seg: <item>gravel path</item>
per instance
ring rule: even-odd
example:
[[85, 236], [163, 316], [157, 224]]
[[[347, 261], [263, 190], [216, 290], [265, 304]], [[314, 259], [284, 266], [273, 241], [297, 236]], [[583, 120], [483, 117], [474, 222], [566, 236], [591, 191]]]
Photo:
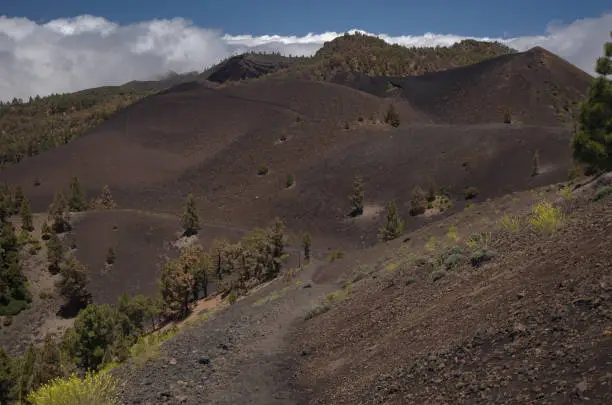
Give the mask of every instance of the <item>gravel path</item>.
[[[124, 383], [121, 393], [124, 404], [270, 404], [289, 405], [298, 404], [297, 395], [293, 393], [289, 383], [293, 373], [293, 358], [300, 355], [289, 349], [289, 337], [295, 323], [302, 321], [305, 314], [313, 306], [315, 301], [337, 288], [331, 284], [314, 284], [310, 279], [321, 263], [314, 261], [312, 265], [300, 272], [294, 281], [288, 282], [277, 280], [254, 294], [241, 300], [207, 320], [188, 327], [162, 346], [162, 355], [142, 366], [131, 365], [117, 369], [116, 373]], [[259, 305], [262, 299], [289, 286], [290, 290], [278, 298]], [[296, 280], [303, 282], [298, 286]]]

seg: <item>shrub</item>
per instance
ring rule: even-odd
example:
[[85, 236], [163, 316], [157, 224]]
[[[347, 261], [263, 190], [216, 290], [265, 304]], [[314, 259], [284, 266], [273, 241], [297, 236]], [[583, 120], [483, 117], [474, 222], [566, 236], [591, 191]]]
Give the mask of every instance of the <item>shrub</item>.
[[612, 195], [612, 186], [605, 186], [600, 188], [596, 191], [596, 193], [594, 199], [596, 201], [598, 201], [610, 195]]
[[[12, 323], [12, 316], [7, 314], [7, 316], [5, 316], [3, 322], [3, 326], [5, 326], [6, 327], [11, 325]], [[17, 313], [19, 312], [18, 310]]]
[[[0, 305], [0, 316], [14, 316], [18, 314], [23, 310], [28, 308], [28, 300], [10, 299], [6, 305]], [[5, 318], [5, 323], [6, 323], [8, 318]], [[9, 324], [10, 324], [11, 320], [8, 320]]]
[[504, 117], [503, 122], [506, 124], [511, 124], [511, 113], [509, 109], [505, 109], [504, 112]]
[[431, 278], [433, 282], [435, 282], [445, 277], [446, 276], [446, 272], [443, 270], [437, 270], [433, 272], [432, 271]]
[[467, 246], [471, 249], [474, 250], [478, 249], [487, 250], [489, 245], [492, 240], [492, 236], [490, 232], [478, 232], [471, 234], [466, 242]]
[[139, 336], [137, 342], [130, 348], [130, 355], [138, 364], [142, 364], [154, 357], [158, 354], [161, 344], [165, 342], [175, 335], [179, 330], [177, 326], [172, 326], [174, 327], [158, 333], [153, 333]]
[[571, 181], [578, 179], [582, 174], [582, 170], [580, 166], [576, 164], [574, 164], [570, 169], [568, 173], [568, 180]]
[[476, 187], [472, 186], [471, 186], [464, 189], [464, 196], [465, 200], [470, 200], [475, 198], [479, 195], [479, 191]]
[[355, 217], [363, 214], [364, 206], [364, 188], [363, 179], [360, 175], [356, 175], [353, 180], [351, 192], [349, 195], [349, 199], [351, 203], [351, 209], [350, 216]]
[[269, 170], [266, 164], [262, 163], [263, 164], [260, 164], [258, 168], [257, 173], [259, 176], [263, 176], [267, 174]]
[[286, 180], [286, 188], [289, 188], [293, 186], [294, 182], [294, 178], [292, 174], [288, 174]]
[[328, 262], [333, 262], [336, 260], [342, 259], [344, 256], [344, 252], [341, 248], [337, 248], [339, 249], [331, 250], [329, 253], [327, 259]]
[[305, 317], [305, 321], [313, 318], [330, 310], [332, 305], [328, 302], [323, 302], [319, 304], [318, 304], [306, 313]]
[[66, 378], [57, 378], [47, 383], [28, 395], [27, 400], [34, 405], [117, 405], [120, 403], [116, 393], [116, 388], [118, 383], [118, 379], [107, 373], [94, 373], [88, 372], [82, 380], [74, 374]]
[[486, 249], [478, 249], [472, 253], [470, 257], [470, 261], [473, 267], [478, 267], [484, 263], [489, 261], [496, 257], [496, 252]]
[[386, 224], [379, 229], [379, 240], [386, 242], [394, 239], [400, 236], [404, 232], [405, 222], [401, 218], [399, 214], [395, 200], [389, 202], [387, 209], [387, 219]]
[[506, 213], [500, 220], [500, 224], [502, 228], [509, 232], [518, 232], [520, 229], [520, 218], [517, 216], [510, 216]]
[[444, 265], [447, 270], [449, 270], [459, 266], [467, 261], [467, 259], [463, 254], [459, 253], [453, 253], [446, 257], [445, 262], [444, 260]]
[[105, 262], [110, 265], [114, 264], [116, 259], [116, 255], [114, 249], [111, 247], [110, 247], [107, 252]]
[[447, 238], [452, 241], [456, 243], [457, 242], [460, 240], [460, 236], [455, 226], [451, 226], [448, 231], [446, 235]]
[[393, 127], [398, 127], [400, 124], [400, 117], [393, 104], [390, 104], [387, 110], [384, 121]]
[[574, 197], [573, 193], [572, 192], [572, 188], [569, 184], [564, 186], [558, 190], [557, 194], [562, 197], [566, 200], [568, 201], [573, 199]]
[[539, 157], [539, 152], [540, 151], [536, 150], [533, 157], [532, 166], [532, 176], [536, 176], [540, 174], [539, 165], [540, 160]]
[[410, 215], [415, 216], [423, 214], [425, 212], [427, 204], [426, 194], [418, 185], [412, 190], [412, 194], [410, 202]]
[[560, 209], [547, 202], [543, 201], [538, 203], [533, 207], [532, 216], [530, 219], [530, 223], [537, 231], [545, 233], [554, 233], [562, 223], [564, 218]]

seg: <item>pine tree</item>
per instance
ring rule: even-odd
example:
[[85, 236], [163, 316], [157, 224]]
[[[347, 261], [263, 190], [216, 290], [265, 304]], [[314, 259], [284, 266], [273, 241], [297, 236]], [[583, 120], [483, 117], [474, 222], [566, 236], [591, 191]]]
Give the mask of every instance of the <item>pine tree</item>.
[[189, 269], [178, 260], [173, 260], [164, 265], [159, 282], [159, 288], [163, 301], [165, 305], [173, 316], [178, 319], [183, 319], [189, 312], [190, 297], [193, 291], [194, 279], [193, 275]]
[[26, 230], [26, 231], [30, 232], [34, 231], [33, 220], [29, 202], [27, 198], [23, 198], [20, 208], [21, 225], [22, 229]]
[[539, 152], [540, 151], [536, 150], [533, 157], [532, 166], [532, 176], [536, 176], [540, 174], [539, 167]]
[[15, 379], [13, 367], [15, 361], [8, 356], [0, 346], [0, 404], [8, 404], [13, 402], [14, 398], [12, 394], [15, 383]]
[[68, 209], [66, 201], [61, 191], [56, 191], [53, 201], [49, 208], [49, 214], [48, 218], [52, 223], [51, 228], [54, 232], [61, 233], [67, 231], [70, 227], [68, 221]]
[[69, 256], [61, 266], [60, 270], [61, 278], [56, 284], [60, 293], [68, 302], [69, 306], [75, 305], [79, 307], [84, 307], [91, 302], [91, 295], [87, 289], [87, 274], [85, 265], [79, 262], [74, 256]]
[[388, 203], [387, 210], [387, 220], [385, 225], [379, 229], [379, 239], [384, 242], [392, 240], [398, 237], [403, 233], [405, 224], [403, 220], [400, 217], [395, 200], [393, 200]]
[[305, 232], [302, 237], [302, 245], [304, 254], [304, 258], [306, 262], [310, 261], [311, 250], [312, 240], [310, 234], [307, 232]]
[[600, 77], [595, 78], [589, 89], [587, 101], [581, 105], [581, 109], [578, 121], [579, 127], [573, 139], [574, 156], [577, 160], [587, 164], [596, 171], [605, 171], [612, 170], [612, 81], [608, 78], [612, 73], [612, 42], [607, 42], [604, 46], [604, 56], [597, 59], [596, 70]]
[[193, 195], [189, 193], [186, 203], [182, 220], [182, 225], [184, 229], [184, 235], [189, 236], [197, 234], [197, 233], [200, 228], [199, 222], [199, 218], [197, 212]]
[[116, 203], [114, 202], [112, 194], [109, 186], [105, 185], [102, 190], [101, 194], [94, 200], [93, 200], [91, 204], [92, 208], [97, 209], [113, 209], [117, 207]]
[[57, 274], [60, 270], [61, 264], [63, 260], [64, 256], [64, 251], [63, 246], [59, 238], [55, 232], [51, 232], [49, 239], [46, 241], [47, 251], [48, 268], [52, 275]]
[[355, 217], [363, 214], [364, 206], [364, 188], [363, 181], [362, 177], [357, 175], [353, 180], [352, 189], [351, 193], [349, 195], [349, 199], [351, 203], [352, 209], [349, 216]]
[[79, 181], [77, 176], [72, 176], [70, 183], [68, 196], [67, 203], [70, 210], [76, 212], [83, 211], [87, 209], [87, 203], [86, 198], [83, 192]]
[[14, 190], [13, 198], [13, 202], [12, 213], [14, 214], [18, 213], [21, 207], [21, 205], [25, 197], [23, 190], [21, 186], [16, 186]]

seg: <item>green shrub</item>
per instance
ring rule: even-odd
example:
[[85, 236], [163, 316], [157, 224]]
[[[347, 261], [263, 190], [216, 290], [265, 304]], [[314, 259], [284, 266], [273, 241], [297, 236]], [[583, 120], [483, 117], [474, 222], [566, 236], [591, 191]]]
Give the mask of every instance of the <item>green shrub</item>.
[[160, 345], [165, 342], [175, 335], [179, 330], [177, 326], [173, 326], [172, 328], [161, 332], [144, 335], [141, 335], [136, 342], [130, 349], [130, 357], [138, 364], [143, 364], [150, 359], [156, 356], [159, 352]]
[[446, 272], [443, 270], [437, 270], [433, 272], [432, 271], [431, 278], [433, 282], [435, 282], [445, 277], [446, 276]]
[[116, 392], [116, 388], [118, 383], [118, 379], [107, 373], [92, 373], [88, 372], [82, 379], [74, 374], [67, 378], [57, 378], [42, 386], [28, 395], [27, 400], [34, 405], [116, 405], [120, 404]]
[[4, 305], [0, 305], [0, 316], [14, 316], [18, 314], [23, 310], [28, 309], [28, 301], [26, 300], [11, 299]]
[[344, 256], [344, 252], [341, 248], [337, 248], [339, 249], [331, 250], [328, 254], [327, 261], [330, 262], [330, 263], [343, 258]]
[[459, 266], [467, 261], [467, 259], [463, 254], [459, 253], [453, 253], [446, 257], [444, 261], [444, 265], [447, 270], [449, 270]]
[[258, 168], [257, 173], [259, 176], [263, 176], [267, 174], [269, 170], [266, 164], [262, 163]]
[[500, 224], [502, 228], [509, 232], [510, 232], [514, 233], [519, 231], [521, 226], [520, 219], [518, 216], [510, 216], [506, 213], [500, 220]]
[[323, 302], [319, 304], [318, 304], [306, 313], [305, 317], [305, 321], [313, 318], [330, 310], [332, 305], [328, 302]]
[[472, 253], [470, 257], [470, 261], [473, 267], [478, 267], [484, 263], [489, 261], [495, 258], [497, 254], [494, 251], [486, 249], [478, 249]]
[[596, 191], [596, 193], [594, 199], [596, 201], [598, 201], [610, 195], [612, 195], [612, 186], [605, 186], [600, 188]]
[[294, 182], [294, 176], [292, 174], [288, 174], [286, 180], [286, 188], [289, 188], [293, 186]]
[[393, 127], [398, 127], [400, 124], [400, 118], [398, 113], [393, 104], [390, 104], [387, 110], [384, 121]]
[[544, 201], [538, 203], [533, 207], [532, 216], [530, 219], [530, 223], [537, 231], [545, 233], [554, 233], [563, 222], [564, 218], [560, 208], [554, 207], [551, 203]]
[[476, 187], [472, 186], [468, 187], [464, 190], [464, 198], [467, 200], [473, 199], [477, 197], [479, 195], [479, 191]]

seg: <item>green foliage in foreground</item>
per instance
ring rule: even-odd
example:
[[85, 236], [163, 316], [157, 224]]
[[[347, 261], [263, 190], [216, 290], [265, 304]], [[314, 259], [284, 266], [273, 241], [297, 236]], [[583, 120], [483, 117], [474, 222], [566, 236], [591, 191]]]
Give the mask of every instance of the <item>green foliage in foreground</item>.
[[63, 378], [57, 378], [42, 386], [28, 395], [27, 400], [34, 405], [117, 405], [120, 403], [118, 399], [116, 391], [118, 379], [107, 373], [94, 373], [88, 372], [84, 378], [80, 378], [74, 374], [69, 377]]

